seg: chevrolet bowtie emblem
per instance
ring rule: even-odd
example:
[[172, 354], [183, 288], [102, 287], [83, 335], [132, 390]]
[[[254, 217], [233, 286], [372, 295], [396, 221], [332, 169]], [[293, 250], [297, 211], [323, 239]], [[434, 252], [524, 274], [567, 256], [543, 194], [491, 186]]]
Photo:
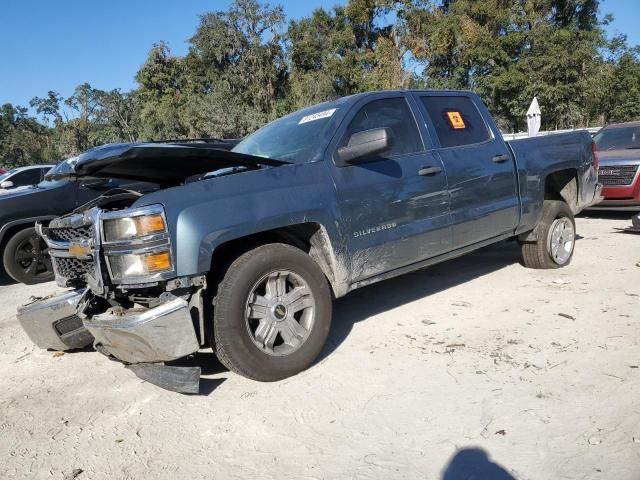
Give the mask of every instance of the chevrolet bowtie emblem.
[[78, 257], [85, 257], [89, 255], [91, 250], [88, 246], [85, 246], [80, 244], [72, 243], [69, 247], [69, 253], [71, 256]]

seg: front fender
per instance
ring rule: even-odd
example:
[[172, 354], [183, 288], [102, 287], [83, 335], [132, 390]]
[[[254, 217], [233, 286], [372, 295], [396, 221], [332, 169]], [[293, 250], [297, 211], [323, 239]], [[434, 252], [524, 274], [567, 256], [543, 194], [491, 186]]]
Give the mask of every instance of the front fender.
[[145, 195], [134, 206], [156, 203], [164, 204], [172, 242], [172, 248], [178, 276], [201, 274], [209, 271], [213, 254], [217, 247], [227, 242], [258, 233], [304, 223], [317, 223], [323, 226], [335, 252], [342, 251], [343, 239], [336, 221], [338, 214], [336, 210], [334, 187], [322, 162], [301, 165], [290, 165], [244, 172], [197, 182]]

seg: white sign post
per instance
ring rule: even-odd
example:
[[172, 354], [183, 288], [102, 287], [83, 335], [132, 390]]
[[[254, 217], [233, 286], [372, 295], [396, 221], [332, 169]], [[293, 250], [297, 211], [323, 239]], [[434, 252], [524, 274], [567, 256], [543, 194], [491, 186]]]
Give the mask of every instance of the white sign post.
[[529, 137], [535, 137], [538, 133], [540, 129], [541, 123], [541, 111], [538, 102], [537, 97], [534, 97], [530, 106], [527, 112], [527, 116], [528, 134]]

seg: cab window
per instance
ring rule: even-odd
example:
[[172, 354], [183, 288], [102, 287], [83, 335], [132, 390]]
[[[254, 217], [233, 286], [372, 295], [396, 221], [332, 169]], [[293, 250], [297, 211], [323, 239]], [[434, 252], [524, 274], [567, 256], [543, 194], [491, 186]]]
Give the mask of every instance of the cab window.
[[408, 154], [422, 151], [424, 147], [416, 124], [409, 106], [404, 98], [376, 99], [362, 107], [351, 121], [338, 147], [339, 148], [348, 144], [350, 138], [354, 133], [377, 128], [386, 128], [390, 129], [391, 149], [384, 153], [384, 157], [389, 157]]
[[421, 100], [433, 125], [442, 148], [446, 148], [481, 143], [491, 138], [490, 133], [478, 109], [469, 98], [460, 96], [420, 96]]
[[40, 169], [27, 169], [19, 172], [7, 179], [13, 182], [14, 186], [25, 186], [37, 184], [40, 182]]

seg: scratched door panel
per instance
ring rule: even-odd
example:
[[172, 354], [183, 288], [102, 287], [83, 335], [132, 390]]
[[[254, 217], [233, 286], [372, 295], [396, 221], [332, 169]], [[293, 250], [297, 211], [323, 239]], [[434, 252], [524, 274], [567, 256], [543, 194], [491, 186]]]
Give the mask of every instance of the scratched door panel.
[[398, 158], [381, 160], [334, 170], [340, 214], [347, 228], [349, 250], [352, 254], [353, 281], [361, 280], [447, 251], [451, 246], [451, 233], [448, 216], [448, 196], [444, 174], [428, 178], [419, 176], [418, 171], [426, 155], [418, 154]]
[[344, 224], [347, 228], [347, 241], [352, 263], [352, 281], [357, 281], [413, 263], [426, 257], [436, 255], [450, 248], [451, 238], [448, 222], [448, 205], [445, 175], [420, 176], [418, 172], [422, 166], [430, 161], [435, 164], [436, 160], [425, 151], [422, 135], [416, 122], [414, 112], [403, 93], [396, 92], [383, 94], [355, 106], [346, 121], [333, 151], [347, 144], [354, 133], [377, 128], [386, 128], [390, 138], [390, 147], [382, 153], [343, 166], [330, 168], [335, 180], [339, 210]]
[[444, 174], [428, 179], [417, 174], [425, 159], [425, 153], [384, 160], [334, 170], [340, 213], [347, 228], [349, 248], [352, 256], [353, 281], [360, 280], [443, 253], [451, 248], [451, 234], [448, 215], [448, 197]]

